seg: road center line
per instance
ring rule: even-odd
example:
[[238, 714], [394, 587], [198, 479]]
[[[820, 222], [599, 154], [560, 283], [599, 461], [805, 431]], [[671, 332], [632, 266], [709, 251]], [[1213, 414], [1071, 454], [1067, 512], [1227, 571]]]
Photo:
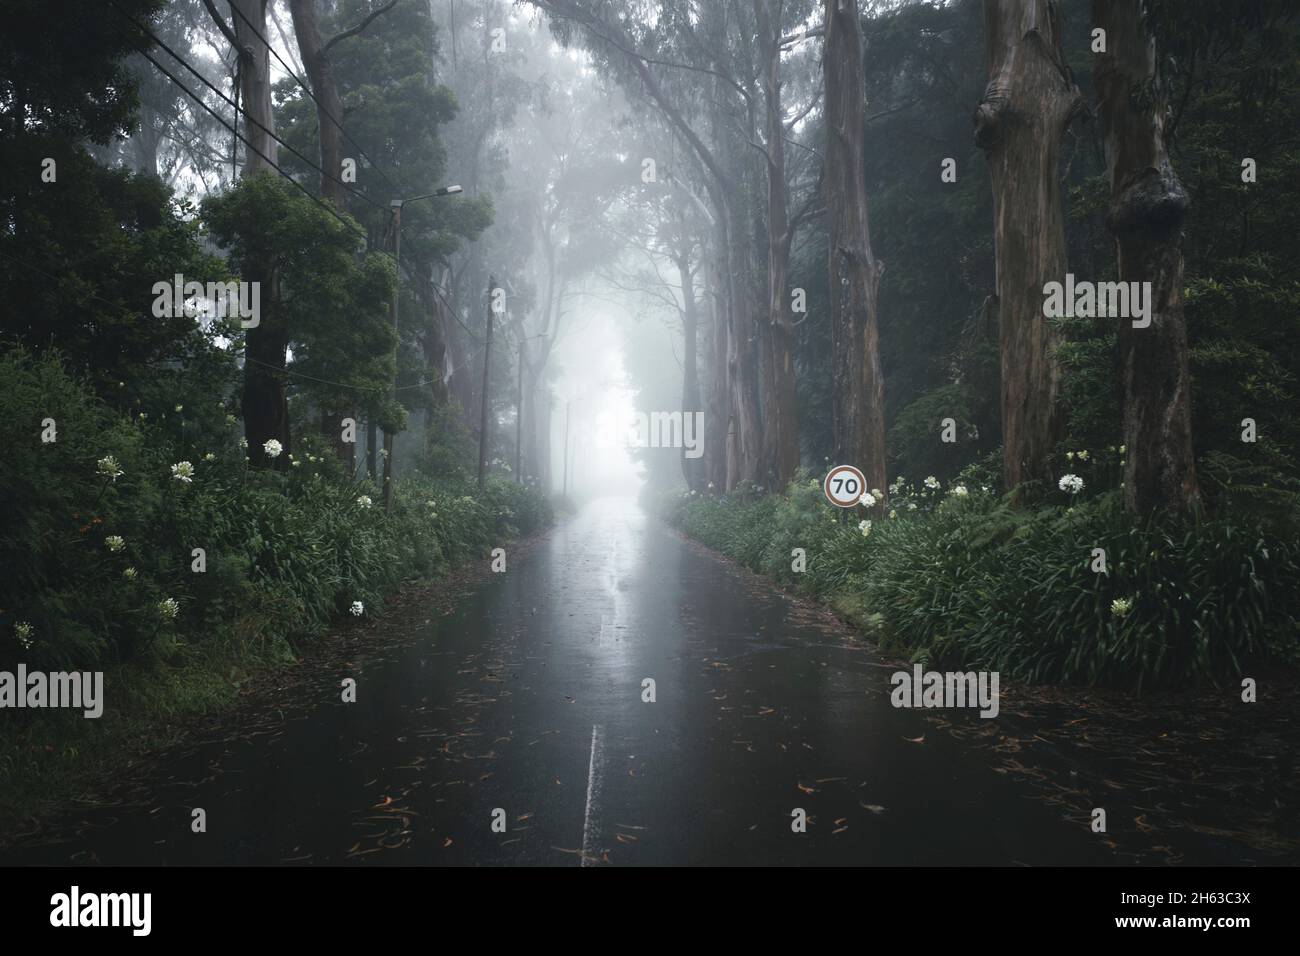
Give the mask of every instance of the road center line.
[[603, 729], [598, 725], [593, 725], [592, 734], [586, 802], [584, 818], [581, 866], [586, 866], [596, 858], [596, 826], [593, 812], [593, 808], [600, 793], [600, 782], [603, 769]]

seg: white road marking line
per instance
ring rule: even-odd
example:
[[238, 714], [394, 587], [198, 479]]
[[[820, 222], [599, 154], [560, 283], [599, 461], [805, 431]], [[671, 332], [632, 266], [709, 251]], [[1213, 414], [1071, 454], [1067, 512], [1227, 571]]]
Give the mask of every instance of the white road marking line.
[[593, 807], [600, 793], [600, 778], [603, 771], [603, 746], [602, 742], [603, 730], [599, 725], [593, 725], [585, 813], [584, 818], [581, 866], [588, 866], [589, 862], [596, 859], [596, 826], [593, 814]]

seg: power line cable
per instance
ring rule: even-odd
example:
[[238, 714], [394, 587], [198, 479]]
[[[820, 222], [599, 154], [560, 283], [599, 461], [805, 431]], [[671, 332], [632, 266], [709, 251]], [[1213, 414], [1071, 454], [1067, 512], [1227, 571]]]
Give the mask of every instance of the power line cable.
[[192, 99], [208, 112], [223, 126], [300, 191], [363, 240], [368, 240], [369, 236], [356, 224], [345, 219], [330, 205], [320, 199], [286, 172], [228, 123], [222, 117], [146, 51], [141, 54]]
[[317, 165], [263, 124], [245, 109], [241, 109], [237, 103], [228, 97], [188, 62], [178, 54], [147, 27], [131, 16], [113, 0], [108, 2], [138, 28], [152, 38], [154, 42], [235, 110], [237, 115], [242, 115], [273, 139], [277, 143], [283, 146], [314, 170], [381, 211], [385, 208], [378, 202]]
[[340, 121], [331, 114], [319, 101], [304, 81], [300, 79], [258, 29], [239, 8], [236, 4], [231, 4], [232, 11], [242, 19], [250, 30], [263, 44], [271, 55], [275, 57], [288, 74], [316, 105], [320, 113], [327, 117], [339, 130], [345, 139], [356, 148], [360, 156], [364, 158], [389, 187], [395, 196], [400, 191], [393, 181], [383, 171], [362, 149], [360, 145], [347, 131]]
[[[360, 145], [348, 133], [339, 120], [332, 115], [319, 101], [304, 81], [300, 79], [248, 17], [236, 5], [232, 4], [231, 10], [240, 17], [249, 29], [263, 44], [271, 55], [278, 61], [288, 74], [317, 106], [320, 112], [333, 122], [343, 135], [357, 150], [396, 195], [400, 190], [395, 184], [371, 158], [365, 154]], [[478, 342], [478, 337], [462, 320], [457, 309], [435, 285], [435, 292], [465, 331]], [[410, 268], [410, 260], [404, 260]]]

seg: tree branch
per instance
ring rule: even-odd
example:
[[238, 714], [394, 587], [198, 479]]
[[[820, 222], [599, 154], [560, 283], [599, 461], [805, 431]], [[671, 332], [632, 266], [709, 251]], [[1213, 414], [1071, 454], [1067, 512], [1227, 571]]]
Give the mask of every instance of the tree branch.
[[244, 54], [238, 39], [233, 30], [225, 21], [217, 11], [212, 0], [203, 0], [204, 5], [212, 19], [231, 45], [233, 50], [242, 58]]
[[321, 50], [321, 56], [326, 56], [331, 48], [339, 42], [345, 39], [363, 32], [373, 20], [394, 8], [399, 0], [391, 0], [388, 4], [372, 12], [357, 25], [336, 35], [324, 44]]

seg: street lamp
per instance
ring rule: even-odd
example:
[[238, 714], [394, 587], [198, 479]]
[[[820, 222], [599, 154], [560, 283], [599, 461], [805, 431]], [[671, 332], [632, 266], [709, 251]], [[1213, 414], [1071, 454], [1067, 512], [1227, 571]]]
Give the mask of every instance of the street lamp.
[[[431, 193], [405, 199], [398, 198], [391, 200], [390, 207], [393, 217], [395, 256], [398, 281], [391, 302], [392, 322], [395, 336], [393, 353], [394, 363], [394, 375], [392, 391], [392, 398], [396, 402], [398, 348], [399, 344], [398, 323], [400, 292], [401, 257], [400, 253], [401, 231], [401, 211], [405, 204], [421, 200], [458, 194], [464, 191], [460, 185], [449, 185], [438, 189]], [[393, 432], [385, 428], [384, 444], [383, 499], [385, 511], [391, 511], [392, 487]]]

